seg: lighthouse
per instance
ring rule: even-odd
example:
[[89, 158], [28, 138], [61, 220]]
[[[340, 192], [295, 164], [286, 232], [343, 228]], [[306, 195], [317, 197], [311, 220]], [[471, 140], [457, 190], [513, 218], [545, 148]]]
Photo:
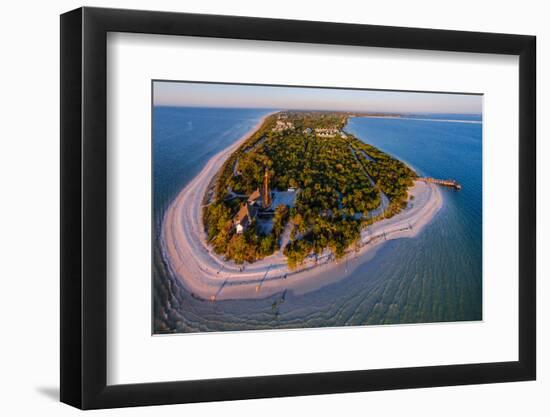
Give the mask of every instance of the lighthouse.
[[267, 169], [265, 169], [264, 175], [261, 195], [262, 207], [264, 210], [268, 209], [271, 205], [272, 201], [271, 200], [271, 193], [269, 187], [269, 173]]

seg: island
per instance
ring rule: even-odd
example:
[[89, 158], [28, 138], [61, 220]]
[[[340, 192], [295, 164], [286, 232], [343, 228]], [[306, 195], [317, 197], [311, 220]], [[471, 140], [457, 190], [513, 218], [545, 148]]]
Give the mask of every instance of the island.
[[330, 268], [350, 256], [357, 258], [386, 240], [415, 236], [442, 206], [442, 198], [436, 186], [438, 180], [419, 177], [415, 171], [405, 163], [345, 131], [348, 118], [362, 115], [339, 112], [301, 111], [279, 111], [266, 116], [247, 134], [233, 145], [211, 158], [200, 174], [183, 189], [167, 210], [163, 222], [161, 241], [168, 267], [196, 297], [213, 301], [221, 299], [262, 297], [288, 289], [305, 292], [325, 285], [341, 274], [330, 274]]
[[287, 258], [288, 265], [292, 270], [301, 265], [308, 255], [319, 256], [328, 250], [339, 260], [349, 247], [359, 242], [361, 229], [383, 218], [390, 218], [407, 205], [408, 191], [417, 176], [407, 165], [374, 147], [343, 131], [348, 115], [339, 113], [309, 112], [281, 112], [268, 118], [263, 125], [230, 156], [216, 176], [207, 195], [203, 220], [209, 243], [216, 253], [239, 264], [255, 262], [281, 249]]

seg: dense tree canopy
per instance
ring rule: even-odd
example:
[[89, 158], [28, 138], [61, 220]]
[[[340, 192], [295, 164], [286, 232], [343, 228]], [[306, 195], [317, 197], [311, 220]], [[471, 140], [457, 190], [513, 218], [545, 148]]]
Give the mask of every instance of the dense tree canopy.
[[[343, 131], [348, 115], [344, 113], [302, 112], [285, 112], [270, 116], [258, 131], [242, 144], [227, 160], [214, 181], [214, 197], [205, 208], [204, 221], [208, 237], [215, 251], [238, 263], [251, 262], [269, 255], [278, 249], [285, 226], [291, 228], [291, 239], [283, 250], [291, 268], [298, 266], [309, 256], [315, 256], [328, 249], [337, 257], [342, 257], [348, 247], [359, 240], [361, 227], [383, 217], [390, 217], [400, 211], [407, 201], [409, 189], [416, 175], [409, 167], [391, 156]], [[290, 209], [284, 205], [274, 208], [271, 231], [267, 232], [255, 219], [241, 236], [235, 233], [232, 218], [253, 191], [260, 187], [266, 169], [271, 179], [271, 186], [274, 191], [294, 188], [298, 190], [295, 206]], [[381, 216], [374, 217], [369, 214], [381, 205], [381, 192], [388, 197], [389, 203]], [[282, 130], [275, 128], [279, 119], [292, 123]], [[325, 135], [317, 134], [315, 129], [330, 129]]]

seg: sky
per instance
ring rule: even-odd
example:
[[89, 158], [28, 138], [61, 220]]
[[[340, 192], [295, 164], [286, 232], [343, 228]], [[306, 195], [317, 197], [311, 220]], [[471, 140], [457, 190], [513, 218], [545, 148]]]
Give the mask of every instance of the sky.
[[319, 110], [409, 113], [407, 112], [481, 114], [482, 110], [482, 95], [407, 92], [379, 90], [360, 90], [272, 86], [183, 82], [153, 81], [153, 102], [155, 106], [254, 108], [297, 110]]

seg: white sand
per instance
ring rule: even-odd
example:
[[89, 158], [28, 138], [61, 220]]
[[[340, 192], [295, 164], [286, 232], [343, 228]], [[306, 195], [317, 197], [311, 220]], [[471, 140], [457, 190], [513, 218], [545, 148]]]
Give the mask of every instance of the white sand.
[[[200, 298], [213, 300], [247, 298], [262, 298], [287, 289], [300, 293], [308, 292], [343, 278], [346, 274], [336, 271], [346, 259], [335, 262], [330, 260], [330, 253], [324, 253], [316, 263], [313, 259], [306, 261], [298, 270], [290, 271], [282, 251], [250, 264], [238, 265], [231, 261], [227, 261], [213, 252], [207, 243], [202, 218], [202, 201], [211, 180], [231, 154], [263, 124], [265, 118], [256, 126], [233, 145], [212, 157], [200, 173], [179, 193], [166, 212], [162, 223], [161, 242], [164, 256], [171, 270], [181, 281], [188, 290]], [[365, 229], [361, 234], [361, 249], [351, 251], [346, 257], [358, 260], [359, 255], [365, 259], [373, 256], [372, 250], [386, 240], [415, 236], [431, 220], [442, 204], [442, 196], [437, 186], [417, 181], [408, 192], [415, 198], [409, 202], [409, 206], [393, 218], [380, 221]]]

